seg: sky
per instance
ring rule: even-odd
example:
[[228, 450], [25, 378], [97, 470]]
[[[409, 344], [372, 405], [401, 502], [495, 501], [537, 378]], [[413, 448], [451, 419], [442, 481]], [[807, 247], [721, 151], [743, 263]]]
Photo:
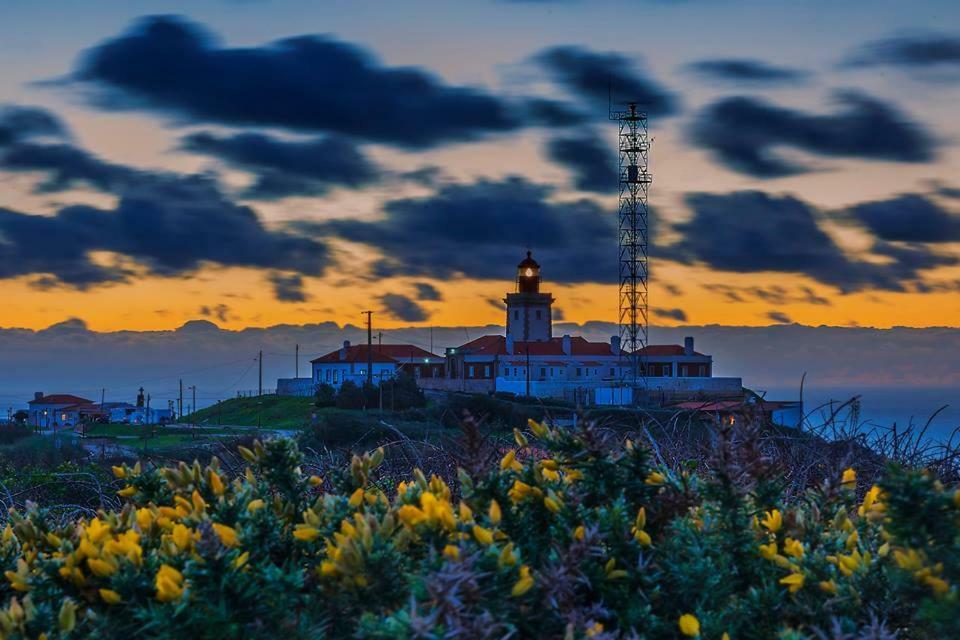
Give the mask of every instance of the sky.
[[649, 113], [652, 175], [651, 320], [655, 325], [960, 327], [960, 45], [960, 7], [953, 2], [703, 0], [406, 2], [245, 0], [80, 2], [4, 0], [0, 36], [0, 326], [38, 330], [74, 318], [96, 331], [172, 329], [199, 318], [229, 329], [320, 323], [358, 324], [371, 308], [378, 328], [501, 324], [502, 299], [527, 248], [534, 252], [564, 322], [614, 321], [617, 302], [615, 127], [608, 119], [608, 85], [618, 100], [639, 99]]

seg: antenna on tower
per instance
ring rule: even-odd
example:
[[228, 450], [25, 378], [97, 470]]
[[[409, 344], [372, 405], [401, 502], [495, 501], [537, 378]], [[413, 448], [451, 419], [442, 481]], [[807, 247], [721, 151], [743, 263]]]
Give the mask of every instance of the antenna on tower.
[[648, 343], [648, 194], [652, 178], [648, 170], [649, 145], [647, 114], [638, 109], [638, 102], [628, 102], [624, 110], [612, 110], [612, 91], [609, 118], [618, 122], [619, 180], [618, 238], [619, 250], [619, 330], [621, 346], [629, 353], [630, 364], [628, 376], [634, 391], [633, 401], [637, 402], [636, 391], [641, 388], [646, 389], [646, 366], [641, 352]]

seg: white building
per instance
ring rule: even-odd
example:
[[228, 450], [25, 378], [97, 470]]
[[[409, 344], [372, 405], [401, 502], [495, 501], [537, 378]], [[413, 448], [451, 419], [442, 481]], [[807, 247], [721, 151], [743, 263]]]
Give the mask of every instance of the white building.
[[[553, 295], [540, 291], [541, 275], [540, 266], [529, 253], [517, 266], [516, 292], [506, 294], [506, 335], [487, 335], [446, 351], [446, 376], [441, 380], [423, 380], [420, 385], [427, 388], [481, 392], [500, 391], [539, 397], [561, 397], [587, 404], [618, 404], [630, 402], [630, 394], [620, 390], [633, 381], [630, 355], [621, 348], [619, 338], [615, 336], [608, 342], [591, 342], [579, 336], [554, 337], [552, 325]], [[712, 357], [695, 351], [693, 337], [687, 337], [683, 345], [649, 345], [637, 352], [644, 387], [648, 393], [661, 396], [664, 401], [676, 397], [740, 395], [743, 391], [740, 378], [714, 378]]]
[[368, 369], [372, 361], [372, 382], [378, 385], [382, 380], [389, 379], [401, 372], [406, 372], [418, 379], [425, 378], [443, 378], [445, 359], [413, 345], [393, 344], [383, 344], [373, 345], [369, 353], [367, 345], [352, 345], [346, 340], [341, 348], [311, 361], [313, 385], [328, 384], [338, 389], [347, 379], [361, 387], [366, 381]]

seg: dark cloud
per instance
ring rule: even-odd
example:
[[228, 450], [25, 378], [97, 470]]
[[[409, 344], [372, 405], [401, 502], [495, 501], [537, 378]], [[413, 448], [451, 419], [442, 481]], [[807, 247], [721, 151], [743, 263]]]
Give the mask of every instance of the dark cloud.
[[451, 86], [422, 69], [385, 67], [365, 49], [324, 36], [300, 36], [252, 47], [226, 48], [200, 26], [177, 17], [157, 16], [141, 20], [130, 30], [89, 50], [81, 59], [70, 79], [97, 87], [99, 105], [115, 109], [151, 109], [184, 119], [240, 126], [272, 126], [307, 132], [328, 132], [406, 147], [421, 148], [453, 141], [463, 141], [517, 128], [521, 124], [503, 101], [479, 89]]
[[36, 137], [67, 137], [67, 129], [58, 118], [49, 112], [39, 107], [5, 106], [0, 106], [0, 147]]
[[206, 131], [185, 136], [181, 146], [186, 150], [216, 157], [228, 165], [257, 174], [257, 181], [243, 193], [247, 198], [270, 199], [292, 196], [315, 196], [324, 194], [332, 187], [360, 188], [377, 181], [381, 174], [377, 166], [365, 156], [355, 144], [339, 136], [332, 136], [308, 140], [284, 140], [258, 133], [243, 133], [221, 137]]
[[[79, 288], [127, 279], [131, 273], [130, 261], [158, 275], [178, 275], [195, 271], [205, 264], [276, 269], [317, 276], [322, 274], [330, 259], [327, 247], [319, 241], [285, 232], [266, 229], [252, 209], [232, 203], [221, 194], [215, 182], [199, 175], [142, 186], [125, 192], [114, 209], [107, 210], [86, 206], [67, 206], [52, 216], [30, 215], [0, 208], [0, 278], [34, 274], [51, 276], [61, 283]], [[97, 251], [113, 252], [121, 257], [116, 264], [105, 266], [92, 260], [89, 253]]]
[[883, 262], [850, 258], [819, 226], [817, 212], [807, 204], [791, 196], [775, 197], [755, 190], [722, 194], [690, 193], [686, 199], [693, 212], [693, 219], [674, 228], [683, 236], [678, 243], [659, 249], [664, 257], [688, 263], [698, 262], [719, 270], [744, 273], [781, 272], [802, 274], [846, 292], [868, 289], [904, 291], [907, 283], [918, 279], [922, 270], [958, 262], [956, 257], [937, 254], [921, 245], [896, 245], [881, 241], [874, 242], [873, 251]]
[[279, 301], [284, 302], [302, 302], [307, 301], [308, 297], [304, 289], [304, 281], [302, 276], [298, 274], [286, 274], [275, 272], [268, 275], [268, 279], [272, 286], [275, 298]]
[[919, 125], [910, 121], [892, 106], [862, 94], [847, 92], [838, 96], [843, 109], [828, 115], [813, 115], [787, 108], [779, 107], [758, 99], [747, 97], [734, 97], [721, 100], [706, 108], [698, 117], [692, 131], [692, 141], [712, 151], [728, 168], [760, 178], [776, 178], [810, 171], [809, 167], [790, 161], [777, 154], [778, 148], [789, 147], [817, 155], [918, 163], [935, 159], [935, 143], [928, 133]]
[[152, 173], [105, 161], [80, 148], [67, 144], [47, 144], [20, 143], [11, 146], [5, 150], [0, 149], [0, 169], [10, 172], [38, 172], [47, 174], [47, 178], [36, 187], [38, 192], [57, 192], [84, 186], [107, 192], [116, 193], [156, 180], [175, 179], [173, 174]]
[[729, 302], [743, 303], [753, 299], [777, 305], [798, 304], [806, 304], [827, 306], [831, 304], [829, 299], [818, 295], [809, 287], [800, 287], [795, 290], [779, 285], [772, 285], [767, 287], [759, 286], [738, 286], [714, 283], [702, 285], [704, 289], [720, 294]]
[[560, 101], [541, 98], [533, 98], [526, 102], [527, 117], [533, 123], [551, 127], [566, 127], [586, 123], [589, 119], [585, 113], [572, 105]]
[[543, 266], [543, 276], [549, 282], [610, 282], [616, 279], [616, 214], [589, 200], [558, 202], [551, 200], [552, 189], [512, 176], [500, 181], [481, 180], [475, 183], [444, 185], [435, 193], [425, 197], [387, 201], [382, 219], [370, 221], [341, 219], [323, 223], [298, 223], [298, 228], [376, 247], [385, 257], [377, 264], [377, 275], [385, 277], [396, 275], [429, 277], [445, 279], [459, 275], [482, 279], [506, 279], [529, 247]]
[[227, 322], [229, 317], [230, 309], [229, 305], [221, 304], [211, 306], [205, 305], [200, 307], [199, 314], [204, 317], [214, 317], [223, 322]]
[[947, 68], [951, 67], [960, 71], [960, 37], [943, 34], [933, 34], [927, 33], [893, 37], [879, 40], [865, 44], [844, 62], [844, 66], [854, 67], [885, 66], [896, 66], [915, 69]]
[[810, 74], [806, 71], [790, 68], [774, 66], [759, 60], [741, 59], [720, 59], [699, 61], [689, 65], [690, 69], [702, 77], [729, 82], [772, 85], [805, 81]]
[[444, 173], [441, 167], [434, 165], [428, 165], [413, 170], [399, 173], [398, 176], [401, 180], [406, 180], [425, 187], [434, 187], [438, 185], [444, 177]]
[[399, 320], [409, 322], [420, 322], [426, 320], [429, 316], [422, 306], [412, 299], [404, 295], [391, 293], [382, 295], [379, 299], [385, 311], [392, 317]]
[[682, 289], [676, 285], [669, 283], [662, 283], [658, 283], [663, 287], [665, 291], [671, 295], [676, 296], [681, 296], [683, 293]]
[[609, 146], [604, 144], [597, 136], [588, 133], [572, 137], [555, 138], [548, 143], [548, 154], [553, 161], [563, 165], [574, 173], [574, 185], [578, 190], [602, 193], [610, 193], [618, 190], [618, 171], [617, 158]]
[[553, 307], [551, 311], [551, 317], [552, 321], [557, 322], [561, 322], [565, 320], [565, 313], [562, 308], [558, 307]]
[[771, 311], [766, 314], [766, 317], [776, 323], [781, 324], [792, 324], [792, 320], [786, 313], [779, 311]]
[[417, 293], [417, 300], [424, 301], [441, 301], [443, 298], [441, 292], [431, 284], [426, 282], [418, 282], [413, 285]]
[[573, 95], [586, 98], [593, 102], [606, 104], [611, 94], [615, 104], [627, 101], [638, 102], [649, 115], [664, 116], [674, 114], [678, 108], [677, 99], [653, 79], [647, 77], [637, 70], [631, 59], [616, 53], [600, 53], [576, 46], [562, 46], [544, 50], [535, 58], [550, 71], [558, 82], [565, 86]]
[[686, 322], [688, 318], [686, 313], [682, 309], [678, 308], [666, 309], [668, 308], [653, 308], [651, 311], [653, 316], [659, 318], [673, 320], [679, 322]]
[[906, 194], [891, 199], [864, 203], [851, 207], [850, 212], [877, 236], [884, 240], [927, 243], [960, 242], [960, 215], [945, 209], [926, 197], [915, 194]]

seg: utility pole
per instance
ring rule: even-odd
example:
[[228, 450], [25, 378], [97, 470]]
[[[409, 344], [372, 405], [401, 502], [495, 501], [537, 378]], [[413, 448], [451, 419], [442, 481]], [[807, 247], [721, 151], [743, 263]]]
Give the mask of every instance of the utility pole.
[[263, 353], [261, 349], [258, 356], [259, 368], [258, 396], [263, 396], [263, 365], [262, 367]]
[[382, 331], [378, 331], [378, 353], [382, 353]]
[[183, 415], [183, 382], [181, 378], [179, 381], [179, 388], [178, 411], [178, 422], [182, 421]]
[[295, 378], [299, 378], [299, 344], [295, 344]]
[[193, 408], [192, 406], [194, 416], [191, 422], [192, 424], [191, 428], [192, 438], [196, 438], [196, 417], [195, 415], [197, 410], [196, 401], [196, 385], [192, 385], [188, 388], [192, 391], [192, 400]]
[[368, 385], [372, 385], [372, 371], [373, 363], [372, 340], [372, 315], [373, 311], [368, 311], [361, 312], [367, 316], [367, 369], [366, 376]]
[[430, 353], [432, 354], [434, 353], [433, 334], [433, 327], [431, 324], [429, 332], [430, 340]]

